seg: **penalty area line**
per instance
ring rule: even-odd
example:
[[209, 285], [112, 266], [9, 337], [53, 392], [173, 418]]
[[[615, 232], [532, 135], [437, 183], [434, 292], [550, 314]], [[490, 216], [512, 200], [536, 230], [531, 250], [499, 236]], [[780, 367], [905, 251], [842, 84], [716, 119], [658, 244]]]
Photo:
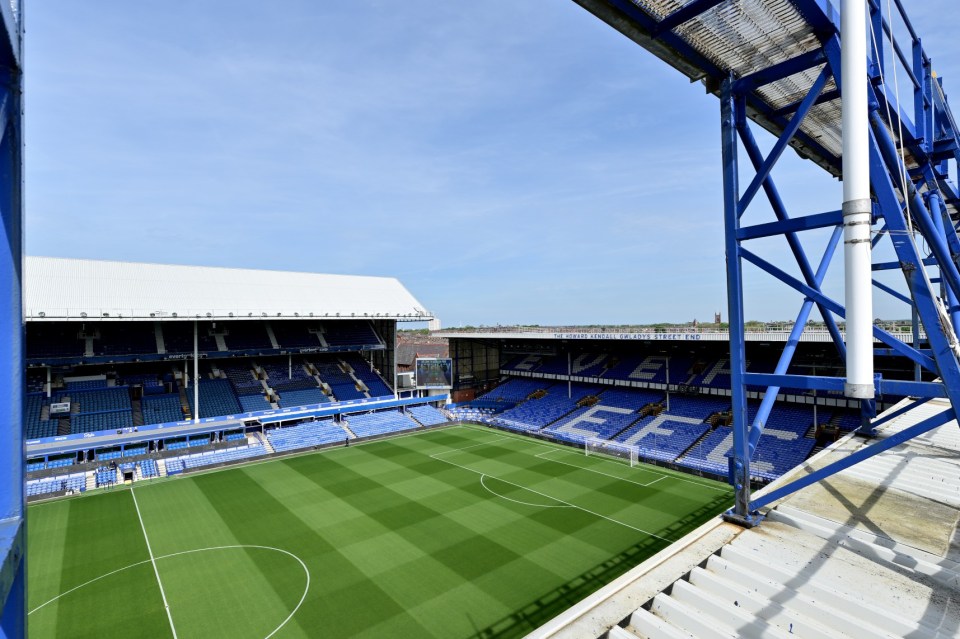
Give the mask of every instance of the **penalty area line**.
[[508, 435], [491, 440], [477, 443], [460, 448], [454, 448], [429, 455], [432, 458], [437, 459], [441, 455], [462, 451], [481, 446], [490, 445], [505, 439], [512, 439]]
[[[608, 477], [643, 487], [648, 487], [657, 482], [667, 477], [667, 475], [644, 469], [641, 470], [652, 475], [657, 475], [658, 477], [649, 482], [644, 483], [622, 477], [594, 469], [588, 468], [584, 466], [561, 461], [552, 457], [548, 458], [545, 456], [551, 452], [567, 452], [571, 453], [574, 451], [561, 451], [557, 448], [552, 451], [546, 451], [535, 456], [546, 461], [561, 464]], [[620, 464], [611, 460], [600, 458], [600, 461], [611, 463]]]
[[558, 502], [600, 518], [604, 519], [612, 523], [620, 525], [641, 533], [674, 544], [674, 540], [669, 539], [626, 523], [577, 505], [562, 499], [557, 498], [528, 487], [485, 473], [476, 470], [444, 459], [434, 458], [440, 461], [449, 464], [479, 475], [488, 477], [541, 496]]

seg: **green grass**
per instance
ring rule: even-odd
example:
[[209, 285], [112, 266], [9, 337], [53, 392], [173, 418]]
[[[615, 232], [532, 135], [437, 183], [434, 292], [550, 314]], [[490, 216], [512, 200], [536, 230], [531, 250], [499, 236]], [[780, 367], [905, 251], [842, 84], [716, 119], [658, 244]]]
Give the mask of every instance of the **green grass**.
[[28, 511], [29, 632], [31, 637], [168, 637], [173, 635], [160, 584], [178, 637], [266, 637], [287, 620], [275, 637], [514, 637], [523, 635], [645, 559], [726, 507], [733, 497], [727, 486], [658, 468], [629, 466], [562, 447], [482, 428], [458, 427], [151, 483], [31, 506]]

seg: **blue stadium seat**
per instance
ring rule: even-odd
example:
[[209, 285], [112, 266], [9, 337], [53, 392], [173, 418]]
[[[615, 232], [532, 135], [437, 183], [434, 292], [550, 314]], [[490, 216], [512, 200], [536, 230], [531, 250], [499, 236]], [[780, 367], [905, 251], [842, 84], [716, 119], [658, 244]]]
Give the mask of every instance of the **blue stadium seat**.
[[515, 430], [526, 431], [538, 430], [576, 409], [579, 402], [590, 395], [598, 395], [603, 390], [599, 387], [579, 384], [573, 384], [568, 398], [568, 384], [558, 384], [549, 388], [543, 397], [528, 400], [498, 415], [492, 419], [493, 423]]
[[394, 432], [398, 432], [413, 429], [419, 427], [417, 423], [402, 412], [395, 410], [385, 410], [376, 412], [347, 415], [347, 427], [359, 438], [374, 436]]
[[[235, 414], [243, 412], [235, 395], [230, 381], [223, 379], [204, 379], [199, 382], [200, 410], [199, 417], [210, 417]], [[196, 415], [193, 388], [186, 392], [191, 411]]]
[[[267, 451], [262, 444], [256, 443], [225, 449], [182, 456], [177, 458], [184, 468], [189, 469], [199, 468], [207, 466], [244, 460], [266, 455]], [[168, 474], [170, 474], [170, 465], [172, 460], [166, 460]]]
[[325, 419], [299, 424], [294, 426], [269, 430], [266, 434], [268, 440], [273, 448], [278, 452], [282, 452], [307, 448], [338, 442], [343, 442], [348, 439], [347, 433], [335, 422], [331, 419]]
[[411, 406], [407, 408], [408, 413], [418, 422], [424, 426], [431, 426], [446, 423], [451, 420], [438, 409], [432, 406], [425, 405], [419, 406]]
[[141, 401], [141, 407], [144, 424], [155, 424], [179, 421], [183, 421], [184, 417], [179, 394], [164, 394], [160, 395], [144, 395]]
[[81, 492], [86, 490], [86, 475], [82, 472], [54, 477], [41, 479], [28, 480], [25, 485], [26, 493], [28, 497], [70, 491]]

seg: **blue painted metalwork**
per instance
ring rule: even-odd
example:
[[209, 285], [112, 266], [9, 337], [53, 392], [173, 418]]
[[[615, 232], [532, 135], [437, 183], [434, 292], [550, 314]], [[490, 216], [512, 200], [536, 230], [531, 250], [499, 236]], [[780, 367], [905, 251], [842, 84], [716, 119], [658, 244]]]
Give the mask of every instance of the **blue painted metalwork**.
[[[744, 333], [742, 267], [739, 242], [737, 236], [741, 214], [738, 182], [739, 178], [737, 128], [745, 118], [744, 102], [733, 91], [734, 80], [731, 76], [724, 82], [721, 96], [722, 148], [724, 183], [731, 186], [724, 191], [724, 217], [727, 230], [726, 239], [726, 251], [729, 325], [731, 335]], [[730, 459], [729, 477], [736, 490], [737, 508], [748, 520], [751, 516], [747, 509], [750, 495], [749, 463], [743, 464], [742, 459], [749, 460], [748, 443], [745, 430], [734, 430], [734, 454]], [[747, 407], [744, 377], [746, 372], [744, 342], [731, 339], [730, 362], [732, 389], [732, 412], [736, 423], [746, 423]]]
[[[703, 50], [720, 44], [718, 28], [735, 30], [737, 17], [728, 4], [699, 0], [660, 18], [630, 0], [574, 0], [688, 76], [703, 81], [708, 91], [720, 97], [724, 193], [724, 217], [729, 311], [734, 443], [729, 475], [738, 495], [730, 517], [749, 526], [758, 522], [758, 509], [789, 493], [960, 415], [960, 346], [956, 336], [960, 326], [960, 192], [950, 179], [950, 170], [960, 164], [960, 132], [917, 33], [898, 0], [894, 18], [902, 21], [910, 38], [903, 43], [894, 36], [903, 30], [889, 23], [878, 0], [869, 0], [870, 19], [875, 35], [868, 61], [870, 108], [870, 161], [875, 223], [881, 225], [871, 244], [889, 241], [896, 253], [896, 262], [874, 263], [873, 271], [901, 270], [905, 288], [874, 281], [874, 287], [909, 305], [913, 319], [912, 344], [875, 326], [873, 336], [883, 344], [876, 355], [907, 357], [917, 365], [913, 382], [875, 378], [876, 392], [918, 397], [912, 408], [934, 397], [948, 397], [953, 408], [758, 500], [750, 500], [750, 463], [779, 387], [843, 391], [844, 378], [786, 375], [801, 331], [814, 306], [819, 309], [841, 354], [845, 348], [837, 322], [846, 315], [843, 305], [824, 294], [820, 288], [835, 250], [842, 221], [838, 211], [791, 217], [770, 175], [789, 145], [837, 177], [842, 173], [838, 147], [814, 139], [804, 119], [840, 97], [840, 16], [829, 0], [790, 0], [819, 46], [797, 47], [791, 55], [739, 75], [724, 66], [724, 50]], [[744, 367], [743, 266], [748, 262], [798, 292], [802, 301], [794, 331], [773, 374], [747, 373]], [[750, 240], [783, 235], [801, 275], [797, 277], [746, 248]], [[836, 230], [815, 274], [801, 239], [805, 230], [831, 227]], [[764, 86], [805, 72], [804, 90], [787, 104], [773, 103]], [[740, 219], [762, 189], [777, 219], [741, 227]], [[746, 384], [766, 385], [767, 391], [752, 425], [746, 422]], [[753, 136], [751, 120], [778, 136], [771, 152], [764, 158]], [[700, 19], [700, 30], [716, 39], [701, 39], [694, 48], [677, 27]], [[741, 192], [739, 153], [742, 144], [755, 172], [746, 189]], [[903, 99], [885, 78], [899, 72], [909, 79]], [[875, 405], [862, 402], [862, 415], [873, 416]], [[889, 422], [889, 418], [866, 424], [865, 431]], [[928, 345], [920, 342], [920, 325], [925, 329]], [[922, 255], [917, 245], [921, 239], [930, 252]], [[902, 166], [901, 152], [909, 158], [909, 166]], [[927, 276], [930, 266], [938, 273]]]
[[747, 227], [741, 227], [738, 233], [738, 239], [742, 241], [787, 234], [807, 230], [837, 227], [842, 221], [842, 212], [838, 210], [826, 213], [816, 214], [774, 222], [754, 225]]
[[22, 317], [23, 213], [22, 184], [23, 177], [22, 76], [21, 58], [23, 31], [21, 3], [0, 2], [0, 133], [0, 243], [0, 340], [0, 410], [3, 433], [0, 445], [0, 600], [2, 607], [0, 618], [0, 637], [23, 637], [26, 632], [26, 593], [24, 458], [22, 429], [23, 401], [25, 391], [24, 372], [24, 327]]

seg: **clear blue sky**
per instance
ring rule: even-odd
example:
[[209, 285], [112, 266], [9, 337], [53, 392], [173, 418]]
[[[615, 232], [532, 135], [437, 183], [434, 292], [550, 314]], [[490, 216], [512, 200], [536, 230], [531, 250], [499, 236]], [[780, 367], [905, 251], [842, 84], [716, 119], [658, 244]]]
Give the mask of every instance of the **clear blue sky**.
[[[568, 0], [454, 2], [310, 1], [161, 2], [37, 0], [27, 6], [27, 247], [29, 254], [395, 276], [447, 324], [514, 323], [565, 324], [709, 320], [726, 306], [722, 236], [718, 101]], [[948, 89], [960, 86], [960, 44], [951, 29], [956, 0], [904, 0]], [[840, 186], [791, 154], [774, 175], [796, 214], [838, 209]], [[756, 320], [793, 318], [801, 301], [761, 274], [748, 273], [747, 315]], [[876, 316], [905, 317], [907, 313], [877, 293]], [[842, 300], [836, 276], [826, 288]], [[843, 259], [836, 259], [831, 273], [840, 277]], [[761, 252], [783, 252], [776, 244]]]

